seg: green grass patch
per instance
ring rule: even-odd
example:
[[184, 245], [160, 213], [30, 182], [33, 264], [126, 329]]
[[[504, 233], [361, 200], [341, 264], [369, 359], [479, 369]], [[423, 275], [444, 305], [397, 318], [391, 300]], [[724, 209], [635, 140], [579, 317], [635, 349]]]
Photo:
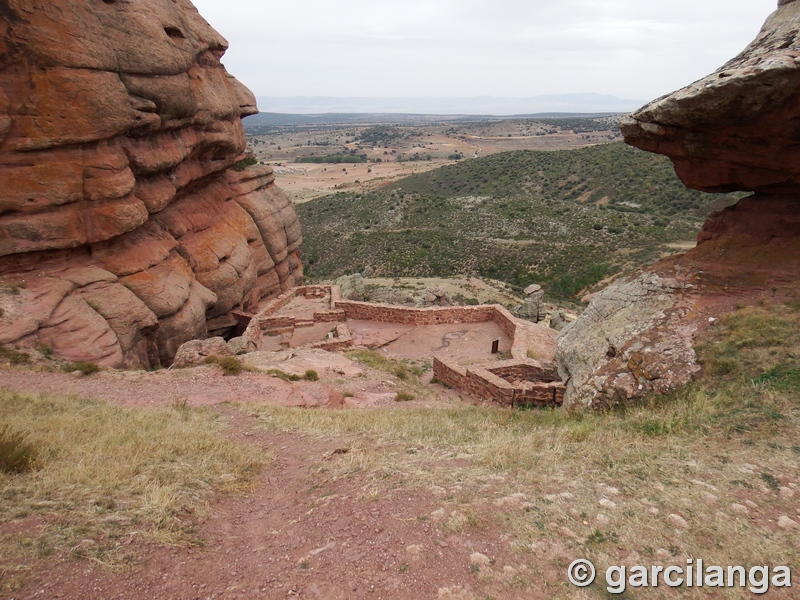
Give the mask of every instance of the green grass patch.
[[0, 360], [7, 360], [12, 365], [18, 365], [30, 363], [30, 355], [22, 351], [0, 344]]

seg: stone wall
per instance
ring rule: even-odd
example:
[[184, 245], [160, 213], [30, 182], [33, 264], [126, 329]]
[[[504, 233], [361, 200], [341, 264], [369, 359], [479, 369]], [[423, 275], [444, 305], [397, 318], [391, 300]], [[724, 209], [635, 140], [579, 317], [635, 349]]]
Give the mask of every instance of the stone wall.
[[449, 386], [481, 399], [493, 401], [511, 407], [526, 405], [549, 406], [560, 406], [563, 402], [565, 387], [558, 377], [555, 364], [550, 365], [531, 360], [519, 361], [505, 361], [491, 365], [463, 367], [452, 362], [435, 357], [433, 363], [433, 372], [436, 379]]
[[545, 382], [560, 381], [555, 363], [541, 363], [531, 359], [525, 360], [501, 361], [487, 369], [492, 373], [512, 383], [516, 381], [525, 382]]
[[[492, 321], [497, 321], [496, 316], [498, 310], [508, 313], [502, 307], [494, 305], [455, 307], [412, 308], [392, 305], [340, 300], [335, 302], [336, 308], [343, 310], [348, 319], [414, 325], [430, 325], [460, 323], [476, 323]], [[509, 337], [513, 339], [513, 329]], [[505, 329], [504, 324], [498, 323]]]
[[[487, 365], [466, 367], [435, 357], [433, 361], [434, 377], [445, 384], [479, 398], [494, 401], [506, 406], [535, 405], [561, 405], [565, 393], [554, 363], [533, 360], [527, 357], [530, 347], [553, 342], [549, 331], [517, 319], [500, 305], [453, 307], [414, 308], [382, 304], [342, 300], [339, 286], [301, 286], [287, 291], [268, 303], [251, 322], [244, 336], [248, 340], [258, 341], [263, 332], [286, 332], [301, 326], [311, 326], [316, 323], [339, 322], [349, 319], [423, 326], [442, 324], [496, 322], [512, 343], [512, 360], [494, 362]], [[307, 298], [323, 298], [330, 295], [332, 309], [314, 312], [312, 319], [298, 319], [291, 315], [276, 314], [294, 298], [301, 295]], [[352, 347], [352, 336], [346, 323], [338, 323], [335, 337], [312, 344], [312, 347], [333, 351], [341, 351]]]
[[346, 350], [352, 347], [352, 337], [349, 328], [344, 324], [338, 324], [335, 328], [335, 337], [313, 344], [312, 347], [329, 351], [341, 351]]

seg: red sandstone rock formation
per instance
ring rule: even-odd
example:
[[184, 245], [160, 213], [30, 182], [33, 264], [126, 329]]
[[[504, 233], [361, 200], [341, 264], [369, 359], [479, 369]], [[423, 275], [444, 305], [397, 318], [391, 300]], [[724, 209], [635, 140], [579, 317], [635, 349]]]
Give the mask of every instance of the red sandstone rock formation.
[[303, 277], [299, 256], [300, 230], [291, 201], [275, 186], [272, 171], [267, 167], [231, 168], [244, 157], [246, 142], [240, 118], [256, 112], [254, 96], [225, 70], [220, 61], [228, 43], [207, 24], [188, 0], [8, 0], [0, 2], [0, 279], [25, 283], [18, 297], [7, 299], [0, 321], [0, 343], [47, 344], [63, 357], [113, 366], [149, 367], [170, 362], [179, 346], [187, 340], [226, 333], [236, 325], [232, 310], [252, 310], [260, 299], [280, 293]]
[[651, 392], [662, 392], [686, 382], [699, 370], [692, 338], [715, 318], [736, 304], [752, 302], [765, 294], [774, 299], [796, 295], [800, 270], [800, 43], [800, 1], [781, 0], [778, 10], [770, 16], [755, 41], [715, 73], [672, 94], [656, 100], [622, 121], [621, 128], [627, 142], [642, 149], [667, 155], [675, 165], [676, 173], [688, 187], [706, 191], [755, 191], [733, 207], [711, 215], [698, 236], [698, 246], [687, 254], [655, 264], [639, 277], [611, 287], [596, 296], [580, 320], [566, 329], [559, 340], [557, 360], [567, 386], [566, 405], [603, 407]]

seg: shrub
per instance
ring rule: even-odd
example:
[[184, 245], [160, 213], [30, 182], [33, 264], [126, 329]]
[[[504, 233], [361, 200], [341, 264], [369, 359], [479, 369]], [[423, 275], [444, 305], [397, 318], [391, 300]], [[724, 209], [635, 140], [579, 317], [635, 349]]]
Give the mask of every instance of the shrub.
[[271, 369], [267, 371], [268, 375], [279, 378], [285, 381], [294, 382], [303, 379], [298, 375], [285, 372], [279, 369]]
[[84, 376], [88, 376], [96, 373], [100, 371], [101, 367], [94, 363], [90, 362], [75, 362], [66, 364], [61, 369], [66, 372], [80, 372]]
[[402, 402], [411, 401], [415, 399], [415, 395], [405, 392], [398, 392], [393, 400], [396, 402]]
[[54, 352], [53, 348], [43, 343], [39, 343], [36, 347], [36, 350], [40, 352], [44, 358], [52, 358]]
[[317, 381], [319, 380], [319, 376], [317, 372], [314, 370], [310, 369], [305, 372], [304, 377], [307, 381]]
[[404, 365], [398, 365], [393, 368], [393, 372], [399, 379], [404, 380], [408, 377], [408, 372]]
[[10, 364], [14, 365], [23, 364], [30, 362], [30, 356], [26, 353], [4, 346], [0, 343], [0, 359], [4, 359], [8, 360]]
[[0, 429], [0, 472], [7, 473], [22, 473], [31, 470], [34, 466], [38, 455], [36, 447], [27, 441], [25, 434], [12, 430], [7, 425]]
[[243, 159], [232, 166], [233, 170], [239, 172], [244, 171], [248, 167], [257, 164], [257, 159], [252, 155], [248, 155]]
[[224, 376], [235, 376], [241, 374], [245, 369], [245, 367], [241, 361], [237, 358], [232, 356], [220, 357], [216, 357], [212, 356], [205, 359], [205, 364], [215, 364], [221, 368]]

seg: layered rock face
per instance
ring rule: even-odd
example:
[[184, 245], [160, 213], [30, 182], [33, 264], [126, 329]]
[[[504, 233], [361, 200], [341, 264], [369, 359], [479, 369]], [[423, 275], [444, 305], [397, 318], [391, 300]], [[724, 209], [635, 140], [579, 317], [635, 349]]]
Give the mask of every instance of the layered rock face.
[[596, 296], [582, 317], [561, 334], [557, 359], [568, 388], [565, 403], [572, 406], [604, 407], [652, 392], [662, 392], [686, 382], [700, 369], [693, 348], [693, 337], [734, 305], [796, 295], [800, 268], [800, 20], [800, 1], [782, 0], [755, 40], [741, 54], [707, 77], [645, 106], [620, 123], [626, 142], [642, 149], [667, 155], [675, 165], [676, 173], [689, 188], [716, 192], [745, 191], [756, 192], [734, 206], [710, 216], [698, 236], [698, 246], [687, 254], [655, 264], [640, 276], [607, 289]]
[[272, 171], [266, 167], [233, 168], [244, 156], [246, 142], [240, 118], [256, 112], [254, 96], [225, 70], [219, 61], [228, 45], [203, 19], [188, 0], [5, 0], [0, 5], [0, 280], [19, 283], [19, 294], [5, 299], [0, 322], [0, 343], [45, 344], [67, 359], [92, 361], [107, 366], [150, 367], [170, 363], [179, 345], [188, 340], [229, 333], [237, 326], [234, 310], [253, 311], [260, 300], [293, 286], [302, 276], [298, 247], [302, 238], [291, 200], [275, 186]]
[[800, 181], [800, 32], [800, 1], [784, 0], [778, 10], [769, 17], [755, 40], [741, 53], [712, 74], [674, 93], [654, 101], [637, 111], [620, 124], [626, 142], [648, 151], [667, 155], [675, 165], [676, 172], [687, 187], [710, 192], [726, 192], [738, 190], [796, 194]]

